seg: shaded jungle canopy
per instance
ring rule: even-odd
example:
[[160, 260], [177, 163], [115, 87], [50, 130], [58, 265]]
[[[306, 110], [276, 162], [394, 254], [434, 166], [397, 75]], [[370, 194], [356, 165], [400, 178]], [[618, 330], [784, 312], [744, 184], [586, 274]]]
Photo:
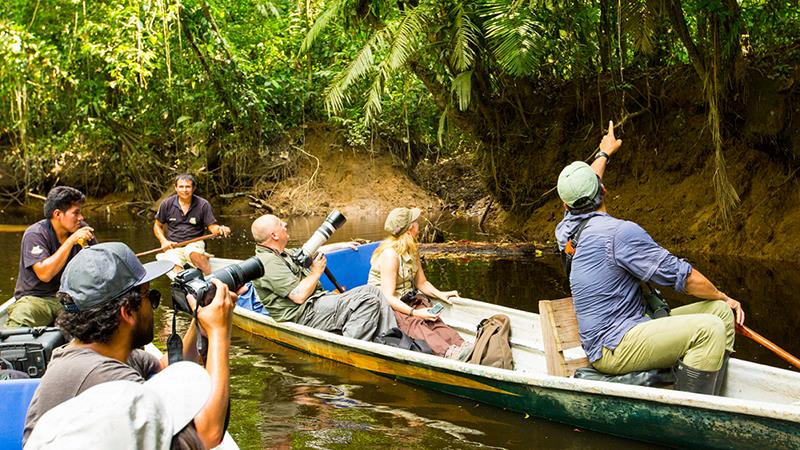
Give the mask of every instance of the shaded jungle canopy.
[[[605, 124], [613, 119], [638, 140], [637, 147], [662, 147], [676, 129], [691, 133], [677, 158], [670, 147], [667, 165], [690, 161], [695, 166], [712, 168], [702, 187], [726, 224], [732, 222], [742, 189], [730, 180], [725, 157], [741, 142], [750, 150], [793, 167], [800, 147], [795, 109], [800, 75], [800, 6], [792, 0], [600, 0], [567, 2], [503, 0], [324, 1], [216, 0], [93, 2], [77, 0], [10, 0], [0, 5], [0, 148], [4, 149], [0, 181], [5, 196], [20, 201], [22, 193], [62, 183], [75, 185], [94, 195], [127, 191], [148, 199], [157, 197], [175, 171], [196, 171], [210, 193], [261, 189], [295, 172], [308, 124], [327, 120], [337, 128], [343, 143], [369, 151], [389, 150], [411, 169], [422, 159], [466, 154], [478, 164], [488, 190], [507, 213], [523, 218], [547, 201], [559, 168], [571, 160], [589, 158]], [[649, 164], [639, 160], [624, 172], [635, 176]]]

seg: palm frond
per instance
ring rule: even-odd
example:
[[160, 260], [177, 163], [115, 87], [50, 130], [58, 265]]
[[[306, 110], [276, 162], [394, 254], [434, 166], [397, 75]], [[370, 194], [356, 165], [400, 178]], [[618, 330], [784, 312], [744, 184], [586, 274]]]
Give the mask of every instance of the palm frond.
[[302, 55], [308, 51], [320, 35], [322, 31], [331, 21], [335, 17], [342, 11], [349, 0], [335, 0], [322, 14], [320, 14], [317, 18], [309, 30], [301, 45], [299, 52]]
[[455, 32], [453, 41], [453, 50], [451, 56], [451, 63], [454, 67], [456, 71], [462, 72], [471, 68], [475, 57], [475, 49], [478, 45], [480, 34], [480, 30], [473, 22], [465, 10], [463, 4], [457, 3], [455, 7], [454, 22]]
[[470, 70], [458, 74], [453, 80], [451, 89], [458, 101], [459, 110], [464, 111], [467, 109], [470, 103], [472, 82], [472, 71]]
[[385, 73], [382, 66], [376, 74], [367, 96], [367, 100], [364, 107], [365, 115], [365, 122], [368, 127], [381, 112], [382, 108], [381, 102], [384, 89]]
[[421, 37], [425, 34], [426, 17], [427, 9], [421, 6], [407, 11], [396, 27], [386, 60], [392, 72], [404, 66], [408, 60], [414, 53]]
[[653, 52], [655, 35], [656, 30], [654, 13], [648, 6], [645, 1], [639, 0], [623, 2], [620, 14], [622, 25], [622, 31], [632, 37], [636, 50], [648, 54]]
[[502, 0], [487, 0], [483, 2], [481, 15], [487, 18], [484, 26], [488, 43], [495, 57], [502, 68], [512, 76], [521, 76], [531, 73], [537, 65], [540, 54], [540, 49], [536, 44], [541, 38], [543, 31], [543, 26], [538, 22], [530, 9], [522, 7], [515, 8], [507, 2]]
[[337, 76], [325, 90], [325, 107], [329, 112], [334, 113], [341, 111], [347, 98], [346, 93], [347, 89], [358, 79], [369, 74], [375, 67], [373, 53], [373, 49], [379, 50], [385, 46], [385, 30], [380, 30], [374, 34], [344, 71]]
[[281, 17], [281, 13], [277, 6], [273, 2], [269, 1], [262, 2], [256, 3], [255, 8], [258, 13], [263, 17], [267, 19], [272, 17], [279, 18]]

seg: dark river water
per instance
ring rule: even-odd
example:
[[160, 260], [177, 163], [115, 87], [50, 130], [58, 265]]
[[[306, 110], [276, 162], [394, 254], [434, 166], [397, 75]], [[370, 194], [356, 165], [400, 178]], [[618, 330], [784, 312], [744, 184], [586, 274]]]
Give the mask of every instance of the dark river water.
[[[414, 387], [362, 370], [286, 348], [234, 328], [231, 364], [232, 417], [229, 431], [242, 449], [278, 448], [319, 449], [364, 448], [470, 449], [475, 448], [527, 449], [532, 448], [653, 448], [649, 445], [566, 426]], [[795, 355], [800, 354], [800, 344], [794, 328], [800, 323], [800, 280], [796, 264], [720, 258], [690, 258], [691, 262], [731, 296], [743, 302], [749, 326]], [[426, 275], [438, 288], [457, 289], [465, 296], [536, 313], [538, 300], [566, 296], [565, 286], [559, 263], [553, 256], [527, 260], [431, 260], [425, 264]], [[152, 234], [152, 222], [136, 216], [88, 210], [87, 221], [95, 227], [99, 241], [124, 241], [138, 253], [159, 246]], [[250, 218], [224, 216], [220, 221], [234, 229], [232, 238], [210, 242], [207, 249], [218, 256], [241, 258], [252, 256], [253, 246], [249, 237]], [[17, 272], [21, 232], [0, 231], [0, 299], [12, 296]], [[373, 240], [383, 238], [382, 216], [349, 221], [330, 242], [358, 238]], [[751, 342], [739, 337], [736, 357], [784, 368], [791, 366]], [[291, 247], [303, 243], [322, 221], [322, 217], [290, 219]], [[163, 307], [158, 318], [156, 344], [161, 348], [169, 331], [171, 310]], [[451, 229], [460, 239], [489, 240], [475, 232], [474, 223], [453, 223]], [[1, 224], [30, 224], [37, 217], [0, 213]], [[166, 280], [155, 284], [164, 293], [168, 292]], [[672, 296], [674, 307], [688, 300]]]

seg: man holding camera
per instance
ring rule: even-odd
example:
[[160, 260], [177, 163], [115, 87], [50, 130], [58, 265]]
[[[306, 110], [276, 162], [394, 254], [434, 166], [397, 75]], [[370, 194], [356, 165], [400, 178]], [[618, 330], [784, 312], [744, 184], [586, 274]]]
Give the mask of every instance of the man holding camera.
[[196, 187], [196, 180], [191, 174], [179, 174], [176, 178], [175, 186], [176, 194], [165, 199], [160, 205], [155, 217], [153, 231], [161, 246], [162, 253], [156, 255], [157, 260], [170, 261], [175, 265], [175, 273], [183, 270], [185, 264], [189, 263], [207, 275], [211, 272], [209, 261], [210, 254], [205, 251], [205, 244], [202, 240], [179, 247], [175, 247], [177, 243], [183, 242], [203, 236], [206, 229], [213, 234], [228, 237], [232, 231], [227, 226], [219, 225], [213, 213], [210, 203], [205, 199], [194, 194]]
[[85, 197], [79, 190], [66, 186], [57, 186], [49, 192], [44, 204], [44, 219], [37, 222], [26, 229], [21, 242], [20, 261], [14, 296], [18, 300], [10, 306], [6, 324], [7, 328], [46, 326], [52, 325], [62, 308], [55, 296], [59, 286], [64, 267], [85, 245], [96, 244], [92, 228], [87, 225], [81, 212]]
[[369, 341], [397, 326], [395, 316], [384, 296], [376, 286], [364, 285], [341, 294], [331, 293], [323, 289], [319, 281], [326, 267], [325, 253], [347, 247], [355, 249], [357, 244], [352, 242], [325, 245], [320, 247], [309, 268], [305, 268], [296, 260], [301, 249], [286, 249], [289, 239], [287, 224], [274, 215], [263, 215], [253, 222], [251, 229], [256, 245], [256, 255], [263, 263], [265, 275], [252, 282], [265, 309], [277, 322], [289, 321], [327, 331], [339, 333], [345, 336]]
[[[150, 288], [150, 281], [168, 272], [173, 267], [170, 262], [158, 261], [142, 265], [125, 243], [110, 242], [96, 245], [82, 251], [65, 268], [58, 297], [65, 309], [57, 319], [57, 325], [74, 338], [71, 343], [53, 351], [52, 358], [28, 409], [23, 440], [27, 439], [39, 419], [49, 410], [95, 385], [116, 380], [128, 380], [141, 383], [167, 366], [166, 356], [160, 359], [139, 349], [153, 340], [154, 317], [161, 295]], [[205, 446], [211, 448], [219, 444], [223, 438], [229, 391], [229, 353], [232, 313], [236, 299], [225, 284], [217, 280], [212, 280], [217, 289], [213, 301], [197, 311], [197, 318], [208, 339], [208, 352], [205, 367], [211, 377], [212, 393], [204, 407], [194, 418], [194, 425]], [[183, 359], [197, 360], [194, 321], [183, 339]]]

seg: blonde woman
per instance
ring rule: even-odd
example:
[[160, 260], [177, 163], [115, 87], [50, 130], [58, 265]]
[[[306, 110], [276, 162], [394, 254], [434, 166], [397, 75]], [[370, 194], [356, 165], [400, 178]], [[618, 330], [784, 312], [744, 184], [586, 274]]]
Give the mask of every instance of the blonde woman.
[[460, 297], [457, 291], [440, 291], [427, 280], [420, 262], [417, 245], [421, 209], [400, 207], [391, 211], [385, 222], [385, 230], [390, 234], [372, 254], [368, 284], [379, 287], [394, 311], [399, 328], [414, 339], [424, 339], [437, 356], [458, 357], [466, 343], [456, 331], [445, 324], [438, 315], [431, 312], [431, 299], [438, 299], [452, 305], [451, 299]]

